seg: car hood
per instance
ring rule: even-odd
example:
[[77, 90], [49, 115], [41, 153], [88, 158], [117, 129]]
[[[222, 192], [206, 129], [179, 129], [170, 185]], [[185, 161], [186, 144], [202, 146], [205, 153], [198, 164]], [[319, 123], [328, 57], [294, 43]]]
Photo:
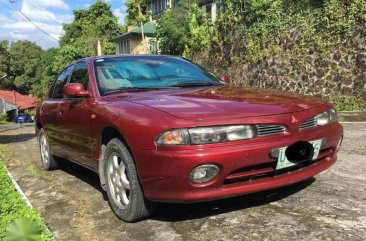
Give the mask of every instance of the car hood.
[[326, 103], [317, 98], [299, 95], [294, 93], [289, 93], [265, 90], [257, 88], [250, 88], [223, 86], [224, 87], [184, 88], [173, 90], [166, 90], [132, 93], [129, 96], [128, 101], [151, 107], [183, 119], [194, 120], [202, 120], [222, 118], [241, 118], [258, 116], [273, 115], [303, 111], [317, 107]]

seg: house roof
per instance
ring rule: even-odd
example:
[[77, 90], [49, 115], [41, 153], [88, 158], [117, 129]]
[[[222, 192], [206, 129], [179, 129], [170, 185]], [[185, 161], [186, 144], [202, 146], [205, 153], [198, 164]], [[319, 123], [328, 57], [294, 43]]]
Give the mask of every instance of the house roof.
[[[112, 41], [117, 42], [121, 40], [126, 39], [132, 36], [141, 36], [142, 33], [141, 28], [142, 27], [136, 27], [130, 31], [119, 36], [111, 40]], [[148, 22], [143, 25], [143, 27], [144, 35], [148, 37], [154, 37], [156, 36], [155, 27], [153, 22]]]
[[37, 98], [33, 97], [34, 96], [23, 95], [17, 92], [8, 90], [1, 90], [0, 88], [0, 99], [4, 99], [5, 101], [10, 103], [18, 107], [19, 110], [24, 110], [36, 107], [37, 102]]

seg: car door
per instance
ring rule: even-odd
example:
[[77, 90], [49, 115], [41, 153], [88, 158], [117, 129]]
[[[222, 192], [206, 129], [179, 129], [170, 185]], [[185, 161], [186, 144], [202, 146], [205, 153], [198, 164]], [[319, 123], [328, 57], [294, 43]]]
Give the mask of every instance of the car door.
[[[91, 156], [92, 152], [92, 142], [90, 136], [90, 114], [91, 98], [84, 98], [86, 97], [78, 98], [65, 97], [58, 107], [58, 114], [57, 125], [61, 130], [62, 137], [61, 142], [64, 147], [64, 152], [66, 157], [83, 165], [94, 168], [95, 164], [92, 160]], [[86, 61], [79, 61], [76, 65], [70, 78], [69, 83], [80, 83], [84, 86], [85, 90], [89, 90], [89, 75]]]
[[48, 94], [48, 98], [43, 101], [41, 108], [41, 113], [42, 123], [50, 143], [50, 147], [53, 153], [60, 155], [62, 151], [62, 146], [59, 145], [60, 130], [57, 126], [57, 116], [59, 104], [63, 102], [63, 87], [69, 78], [72, 72], [74, 65], [72, 64], [67, 67], [63, 70], [61, 72], [55, 80], [52, 85]]

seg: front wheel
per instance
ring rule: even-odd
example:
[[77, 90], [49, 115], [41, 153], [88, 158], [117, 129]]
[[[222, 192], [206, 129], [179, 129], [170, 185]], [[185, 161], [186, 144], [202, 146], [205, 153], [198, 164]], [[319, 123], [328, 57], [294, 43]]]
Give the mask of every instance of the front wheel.
[[57, 163], [54, 157], [50, 151], [49, 143], [47, 137], [43, 128], [39, 131], [38, 141], [39, 139], [40, 152], [41, 156], [42, 164], [43, 169], [48, 170], [46, 171], [57, 169], [58, 167]]
[[153, 204], [146, 200], [145, 199], [139, 182], [135, 165], [131, 155], [129, 151], [124, 144], [120, 140], [115, 138], [108, 142], [105, 152], [103, 169], [106, 181], [106, 188], [109, 202], [112, 209], [117, 216], [121, 219], [128, 222], [135, 222], [143, 219], [152, 214], [153, 208]]

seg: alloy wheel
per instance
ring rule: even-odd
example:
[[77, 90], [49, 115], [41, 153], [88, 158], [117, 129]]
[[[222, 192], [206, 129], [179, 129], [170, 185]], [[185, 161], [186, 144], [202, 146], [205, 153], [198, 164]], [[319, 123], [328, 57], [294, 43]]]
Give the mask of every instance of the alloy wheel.
[[110, 190], [112, 198], [115, 203], [119, 208], [124, 209], [128, 206], [129, 202], [130, 192], [130, 185], [129, 181], [127, 177], [127, 172], [126, 167], [124, 163], [118, 155], [114, 153], [115, 154], [111, 154], [108, 160], [107, 173]]
[[49, 152], [48, 143], [46, 138], [44, 134], [43, 136], [42, 134], [40, 142], [41, 152], [42, 161], [45, 166], [47, 166], [49, 162]]

